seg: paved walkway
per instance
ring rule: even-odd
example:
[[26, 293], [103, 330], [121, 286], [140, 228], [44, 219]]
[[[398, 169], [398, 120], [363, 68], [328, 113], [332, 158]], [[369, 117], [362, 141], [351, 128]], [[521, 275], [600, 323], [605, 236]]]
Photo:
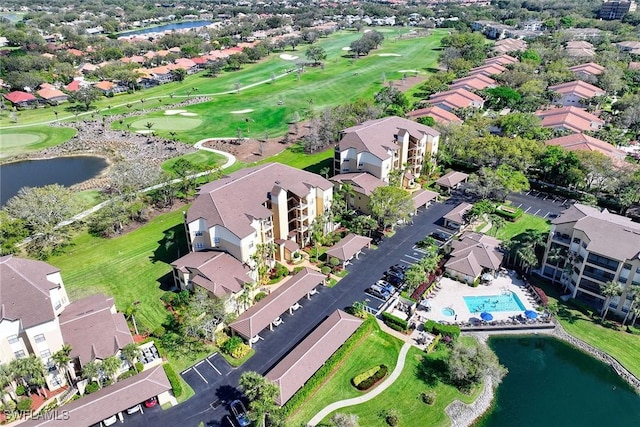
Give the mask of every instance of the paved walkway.
[[215, 138], [206, 138], [195, 143], [194, 148], [201, 150], [212, 152], [223, 156], [227, 159], [225, 163], [219, 167], [224, 170], [232, 165], [236, 162], [236, 157], [233, 155], [227, 152], [203, 146], [204, 143]]
[[408, 350], [411, 348], [411, 344], [405, 342], [400, 351], [396, 365], [391, 375], [380, 384], [373, 390], [365, 395], [332, 403], [324, 408], [313, 417], [307, 424], [307, 426], [315, 426], [320, 422], [328, 415], [334, 411], [342, 408], [364, 403], [376, 397], [392, 385], [399, 376], [403, 370]]

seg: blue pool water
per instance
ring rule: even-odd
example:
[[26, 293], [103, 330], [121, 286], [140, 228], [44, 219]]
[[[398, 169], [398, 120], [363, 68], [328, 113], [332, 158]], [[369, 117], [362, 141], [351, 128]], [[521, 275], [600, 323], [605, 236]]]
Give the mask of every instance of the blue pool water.
[[486, 296], [467, 296], [463, 297], [464, 301], [471, 313], [479, 313], [484, 311], [493, 312], [518, 311], [524, 311], [526, 309], [518, 297], [518, 296], [513, 293], [508, 293], [510, 294]]
[[451, 308], [447, 307], [441, 310], [441, 313], [446, 316], [451, 317], [455, 315], [455, 311]]

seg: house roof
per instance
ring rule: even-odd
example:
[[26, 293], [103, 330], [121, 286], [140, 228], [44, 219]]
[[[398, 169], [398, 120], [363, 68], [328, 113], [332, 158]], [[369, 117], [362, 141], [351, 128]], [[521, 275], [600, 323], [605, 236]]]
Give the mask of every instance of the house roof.
[[324, 283], [325, 275], [306, 267], [298, 273], [290, 278], [282, 285], [239, 316], [237, 320], [230, 324], [230, 328], [240, 335], [248, 339], [252, 338], [264, 329], [278, 317], [313, 289]]
[[577, 58], [587, 58], [594, 57], [596, 54], [595, 49], [591, 48], [566, 48], [565, 51], [566, 55], [570, 57]]
[[34, 419], [26, 421], [20, 425], [24, 427], [84, 427], [96, 424], [109, 417], [157, 395], [162, 394], [172, 388], [161, 364], [131, 377], [121, 380], [116, 383], [64, 405], [63, 409], [69, 417], [61, 417], [59, 408], [57, 414], [53, 413], [49, 416], [43, 415]]
[[341, 152], [350, 148], [354, 148], [359, 152], [368, 152], [380, 159], [386, 159], [390, 157], [389, 151], [395, 151], [400, 148], [394, 141], [397, 134], [402, 131], [406, 131], [411, 136], [419, 140], [425, 135], [436, 137], [440, 135], [438, 131], [432, 128], [401, 117], [391, 116], [389, 117], [367, 121], [360, 124], [343, 130], [341, 139], [339, 145]]
[[500, 266], [504, 256], [500, 248], [501, 241], [489, 236], [473, 232], [465, 232], [460, 236], [459, 240], [452, 240], [452, 250], [450, 254], [451, 258], [445, 263], [445, 267], [472, 277], [476, 277], [481, 274], [483, 269], [497, 270]]
[[463, 224], [464, 222], [464, 214], [474, 206], [469, 203], [463, 202], [453, 208], [450, 212], [442, 217], [454, 223]]
[[606, 142], [581, 133], [577, 133], [567, 136], [556, 138], [546, 141], [546, 145], [553, 145], [560, 146], [571, 151], [597, 151], [617, 160], [623, 160], [626, 156], [625, 152], [616, 148], [612, 145]]
[[188, 69], [192, 68], [196, 66], [196, 64], [193, 60], [186, 58], [179, 58], [174, 61], [176, 65], [178, 65], [183, 68]]
[[562, 95], [574, 95], [582, 99], [588, 99], [596, 96], [600, 96], [606, 94], [606, 91], [595, 86], [580, 80], [576, 80], [574, 81], [568, 82], [553, 86], [549, 86], [548, 89], [558, 93]]
[[67, 49], [67, 52], [75, 56], [80, 57], [84, 55], [84, 52], [80, 50], [73, 48], [69, 49]]
[[0, 320], [5, 319], [13, 321], [20, 321], [23, 329], [54, 320], [55, 316], [49, 291], [61, 286], [46, 279], [48, 275], [59, 272], [58, 269], [44, 262], [14, 257], [12, 254], [0, 258], [0, 307]]
[[72, 92], [78, 91], [81, 87], [81, 82], [78, 80], [74, 80], [68, 84], [65, 88], [67, 91]]
[[65, 343], [69, 343], [72, 349], [71, 358], [78, 357], [81, 365], [96, 359], [104, 359], [114, 355], [127, 344], [132, 343], [133, 339], [123, 314], [115, 312], [114, 298], [98, 293], [73, 302], [66, 307], [59, 317], [60, 327]]
[[185, 272], [189, 272], [191, 276], [190, 280], [196, 284], [206, 289], [217, 297], [221, 297], [241, 291], [243, 284], [248, 283], [253, 281], [249, 275], [250, 268], [242, 263], [232, 256], [224, 252], [208, 251], [199, 251], [197, 252], [192, 252], [178, 259], [171, 264], [173, 268]]
[[455, 109], [462, 108], [469, 108], [474, 102], [483, 103], [484, 101], [481, 97], [463, 88], [455, 89], [437, 93], [431, 95], [428, 102], [432, 105], [436, 106], [440, 103]]
[[7, 94], [3, 94], [4, 98], [10, 101], [11, 103], [16, 104], [24, 102], [34, 101], [38, 99], [30, 93], [25, 92], [21, 91], [14, 91]]
[[443, 124], [454, 123], [460, 123], [464, 122], [458, 117], [454, 114], [437, 106], [428, 106], [430, 107], [423, 108], [416, 110], [407, 113], [407, 117], [410, 118], [415, 119], [428, 116], [433, 118], [435, 122]]
[[509, 64], [513, 64], [514, 63], [519, 62], [518, 59], [507, 54], [504, 54], [489, 58], [485, 60], [485, 64], [496, 64], [504, 66]]
[[483, 74], [477, 74], [454, 80], [448, 88], [453, 89], [461, 88], [469, 90], [482, 90], [488, 87], [496, 86], [496, 81], [489, 77]]
[[485, 64], [485, 65], [474, 68], [469, 71], [469, 75], [472, 76], [480, 74], [487, 76], [493, 75], [500, 74], [507, 70], [505, 67], [499, 64]]
[[61, 97], [68, 98], [69, 96], [61, 91], [57, 89], [53, 88], [44, 88], [46, 89], [41, 89], [36, 92], [41, 98], [46, 99], [52, 99]]
[[465, 180], [470, 176], [465, 173], [457, 171], [452, 171], [442, 176], [436, 181], [436, 185], [437, 184], [444, 187], [450, 188], [454, 187]]
[[525, 41], [518, 39], [508, 38], [496, 41], [492, 51], [499, 54], [504, 54], [509, 52], [525, 50], [527, 48], [527, 44]]
[[93, 86], [104, 91], [106, 91], [110, 90], [116, 86], [116, 84], [112, 82], [108, 81], [101, 81], [97, 83]]
[[283, 189], [291, 192], [301, 197], [307, 196], [312, 188], [318, 188], [325, 190], [332, 188], [333, 184], [319, 175], [278, 163], [267, 163], [262, 165], [243, 169], [204, 185], [199, 190], [195, 199], [187, 213], [187, 223], [203, 218], [209, 228], [218, 225], [223, 226], [239, 237], [246, 237], [256, 231], [251, 225], [252, 219], [265, 219], [272, 216], [272, 212], [263, 205], [269, 200], [271, 193]]
[[433, 191], [421, 189], [416, 192], [412, 194], [412, 198], [414, 205], [416, 209], [437, 198], [438, 193]]
[[589, 74], [590, 75], [596, 76], [601, 74], [605, 71], [605, 67], [602, 66], [593, 62], [589, 62], [587, 63], [581, 64], [570, 67], [569, 66], [569, 70], [575, 73]]
[[592, 129], [592, 123], [604, 124], [603, 120], [584, 110], [574, 106], [569, 107], [553, 108], [545, 110], [538, 110], [535, 114], [542, 119], [542, 126], [550, 128], [563, 128], [577, 133]]
[[594, 47], [592, 43], [582, 40], [574, 40], [572, 41], [568, 41], [566, 44], [566, 48], [569, 49], [593, 49]]
[[358, 328], [364, 321], [340, 310], [336, 310], [276, 365], [266, 374], [266, 378], [279, 386], [279, 393], [276, 399], [276, 403], [281, 406], [285, 404], [331, 356]]
[[336, 258], [343, 262], [349, 260], [365, 247], [369, 245], [372, 239], [370, 238], [350, 233], [343, 238], [336, 244], [326, 251], [326, 254]]
[[618, 260], [630, 260], [640, 258], [640, 224], [633, 222], [630, 218], [611, 213], [605, 209], [601, 211], [596, 208], [576, 203], [564, 211], [550, 222], [555, 225], [560, 224], [575, 223], [572, 227], [585, 233], [590, 240], [586, 250]]
[[370, 196], [376, 188], [387, 185], [385, 182], [370, 174], [365, 172], [361, 172], [357, 173], [353, 173], [339, 174], [332, 177], [331, 181], [342, 183], [346, 182], [352, 184], [353, 190], [368, 197]]

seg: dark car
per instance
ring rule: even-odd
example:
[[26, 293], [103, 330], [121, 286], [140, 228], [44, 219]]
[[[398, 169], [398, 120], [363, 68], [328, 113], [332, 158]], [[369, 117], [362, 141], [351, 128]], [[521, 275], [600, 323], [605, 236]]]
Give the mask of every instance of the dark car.
[[392, 294], [396, 292], [396, 288], [389, 283], [388, 281], [384, 280], [378, 280], [376, 283], [376, 284], [389, 292], [389, 294]]
[[372, 243], [375, 245], [379, 245], [384, 239], [384, 233], [383, 233], [379, 231], [374, 231], [371, 233]]
[[392, 285], [397, 287], [403, 283], [403, 278], [401, 278], [397, 275], [390, 275], [387, 273], [385, 277], [385, 280], [389, 282]]
[[375, 297], [385, 300], [387, 300], [391, 295], [388, 290], [376, 284], [374, 284], [369, 288], [365, 291]]
[[408, 266], [407, 265], [399, 264], [395, 264], [388, 269], [394, 271], [395, 271], [403, 273], [407, 270]]
[[240, 427], [246, 427], [250, 426], [251, 422], [248, 416], [247, 411], [243, 403], [239, 400], [233, 400], [230, 405], [230, 409], [232, 413], [236, 419]]
[[399, 279], [400, 281], [404, 280], [404, 272], [398, 271], [397, 270], [389, 269], [386, 273], [387, 277], [395, 277]]
[[441, 231], [435, 231], [430, 234], [430, 236], [434, 239], [438, 241], [445, 242], [451, 237], [449, 235]]

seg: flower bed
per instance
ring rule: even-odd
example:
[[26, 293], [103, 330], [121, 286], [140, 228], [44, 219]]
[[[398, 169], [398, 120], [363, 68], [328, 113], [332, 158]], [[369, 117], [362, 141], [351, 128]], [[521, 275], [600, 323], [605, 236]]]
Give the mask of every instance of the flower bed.
[[515, 208], [510, 206], [502, 205], [495, 209], [495, 213], [500, 216], [501, 216], [509, 221], [514, 222], [518, 220], [525, 212], [520, 208]]
[[357, 375], [352, 379], [352, 383], [358, 390], [365, 391], [371, 388], [383, 378], [387, 375], [388, 369], [386, 365], [382, 364], [370, 369], [362, 373]]

